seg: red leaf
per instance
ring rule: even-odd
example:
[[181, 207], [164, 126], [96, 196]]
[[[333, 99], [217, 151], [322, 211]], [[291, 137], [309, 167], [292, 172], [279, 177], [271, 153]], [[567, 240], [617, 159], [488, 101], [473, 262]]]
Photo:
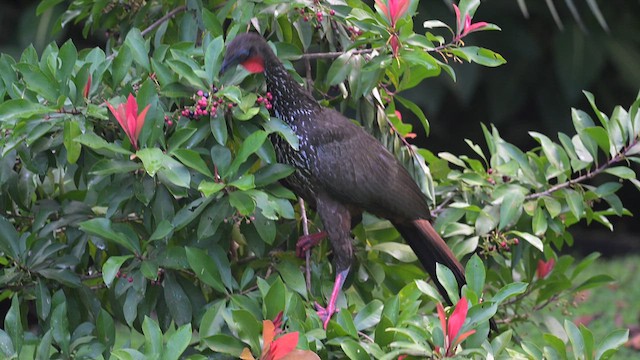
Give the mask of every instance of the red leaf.
[[468, 303], [466, 298], [462, 297], [456, 306], [448, 321], [448, 328], [449, 332], [447, 335], [449, 340], [449, 344], [451, 344], [462, 327], [466, 319], [468, 308]]
[[282, 358], [296, 348], [298, 342], [299, 334], [298, 332], [293, 332], [284, 335], [273, 341], [268, 351], [269, 355], [269, 359], [278, 360]]
[[274, 338], [275, 334], [275, 327], [272, 321], [270, 320], [264, 320], [263, 323], [263, 353], [268, 350]]
[[83, 93], [84, 98], [88, 98], [92, 82], [92, 77], [90, 73], [84, 88]]
[[[445, 337], [445, 341], [447, 341], [447, 336], [448, 332], [447, 327], [446, 317], [444, 309], [441, 303], [437, 303], [437, 309], [438, 315], [441, 325], [444, 337]], [[446, 348], [447, 344], [445, 344]]]
[[555, 264], [555, 260], [556, 259], [552, 258], [547, 261], [546, 262], [541, 259], [538, 260], [537, 268], [536, 273], [539, 279], [543, 279], [550, 273], [553, 268]]

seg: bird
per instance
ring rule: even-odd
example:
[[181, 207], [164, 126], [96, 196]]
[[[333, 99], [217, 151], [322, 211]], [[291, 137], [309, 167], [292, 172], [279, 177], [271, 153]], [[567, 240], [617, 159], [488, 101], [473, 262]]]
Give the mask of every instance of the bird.
[[460, 288], [466, 283], [463, 266], [431, 224], [432, 216], [425, 196], [407, 170], [384, 145], [362, 128], [333, 108], [324, 107], [291, 76], [263, 37], [253, 31], [238, 35], [227, 44], [220, 72], [221, 74], [238, 65], [242, 65], [249, 73], [263, 73], [266, 80], [267, 91], [271, 94], [272, 114], [289, 126], [298, 139], [298, 147], [294, 148], [285, 140], [278, 136], [271, 137], [278, 162], [290, 165], [296, 170], [284, 180], [284, 185], [306, 201], [318, 214], [333, 251], [333, 263], [336, 275], [333, 289], [325, 307], [315, 304], [325, 330], [331, 317], [336, 311], [336, 301], [348, 274], [354, 257], [353, 239], [351, 233], [352, 219], [359, 219], [364, 212], [389, 220], [412, 249], [423, 266], [433, 279], [439, 292], [449, 304], [453, 305], [445, 289], [436, 279], [436, 263], [441, 263], [453, 272]]

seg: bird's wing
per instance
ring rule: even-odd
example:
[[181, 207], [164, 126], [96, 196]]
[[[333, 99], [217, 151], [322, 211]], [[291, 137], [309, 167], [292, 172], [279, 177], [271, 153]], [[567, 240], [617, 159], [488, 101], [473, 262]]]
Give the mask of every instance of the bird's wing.
[[373, 214], [389, 219], [405, 220], [419, 218], [429, 219], [429, 211], [424, 196], [413, 179], [400, 163], [383, 145], [364, 130], [334, 110], [326, 109], [316, 117], [317, 123], [309, 137], [316, 153], [316, 161], [312, 166], [312, 170], [323, 190], [338, 200], [358, 207]]

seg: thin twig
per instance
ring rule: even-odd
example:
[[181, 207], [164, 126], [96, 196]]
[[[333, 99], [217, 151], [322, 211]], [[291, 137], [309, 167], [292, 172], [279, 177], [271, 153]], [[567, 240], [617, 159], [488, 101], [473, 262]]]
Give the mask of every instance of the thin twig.
[[[304, 200], [299, 196], [299, 201], [301, 218], [302, 228], [304, 236], [309, 236], [309, 232], [308, 221]], [[311, 294], [311, 283], [310, 260], [310, 249], [305, 250], [305, 274], [307, 291]]]
[[346, 51], [342, 52], [342, 51], [331, 52], [315, 53], [306, 53], [301, 55], [299, 59], [303, 59], [307, 60], [314, 59], [329, 59], [336, 58], [346, 53], [351, 52], [352, 55], [365, 54], [371, 53], [376, 49], [357, 49], [359, 50]]
[[639, 142], [636, 138], [629, 146], [625, 147], [622, 151], [612, 158], [592, 171], [578, 177], [559, 184], [557, 184], [543, 191], [524, 196], [526, 200], [532, 200], [544, 196], [548, 196], [555, 192], [590, 179], [594, 177], [613, 165], [624, 160], [628, 151]]
[[174, 9], [153, 23], [143, 30], [142, 29], [141, 34], [143, 37], [150, 32], [179, 13], [184, 11], [188, 8], [185, 4]]

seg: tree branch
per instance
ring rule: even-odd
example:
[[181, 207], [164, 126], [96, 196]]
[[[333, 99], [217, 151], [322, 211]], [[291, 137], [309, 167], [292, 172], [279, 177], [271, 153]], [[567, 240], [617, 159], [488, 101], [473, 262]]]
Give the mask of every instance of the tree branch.
[[544, 196], [548, 196], [555, 192], [590, 179], [601, 173], [611, 166], [620, 162], [626, 158], [628, 153], [632, 147], [638, 143], [638, 139], [635, 139], [632, 143], [623, 149], [623, 151], [596, 168], [596, 169], [578, 177], [559, 184], [557, 184], [543, 191], [531, 194], [525, 196], [525, 200], [532, 200]]
[[185, 11], [187, 8], [185, 4], [174, 9], [160, 18], [156, 21], [140, 32], [143, 37], [153, 30], [158, 27], [163, 23], [167, 21], [172, 18], [179, 13]]

